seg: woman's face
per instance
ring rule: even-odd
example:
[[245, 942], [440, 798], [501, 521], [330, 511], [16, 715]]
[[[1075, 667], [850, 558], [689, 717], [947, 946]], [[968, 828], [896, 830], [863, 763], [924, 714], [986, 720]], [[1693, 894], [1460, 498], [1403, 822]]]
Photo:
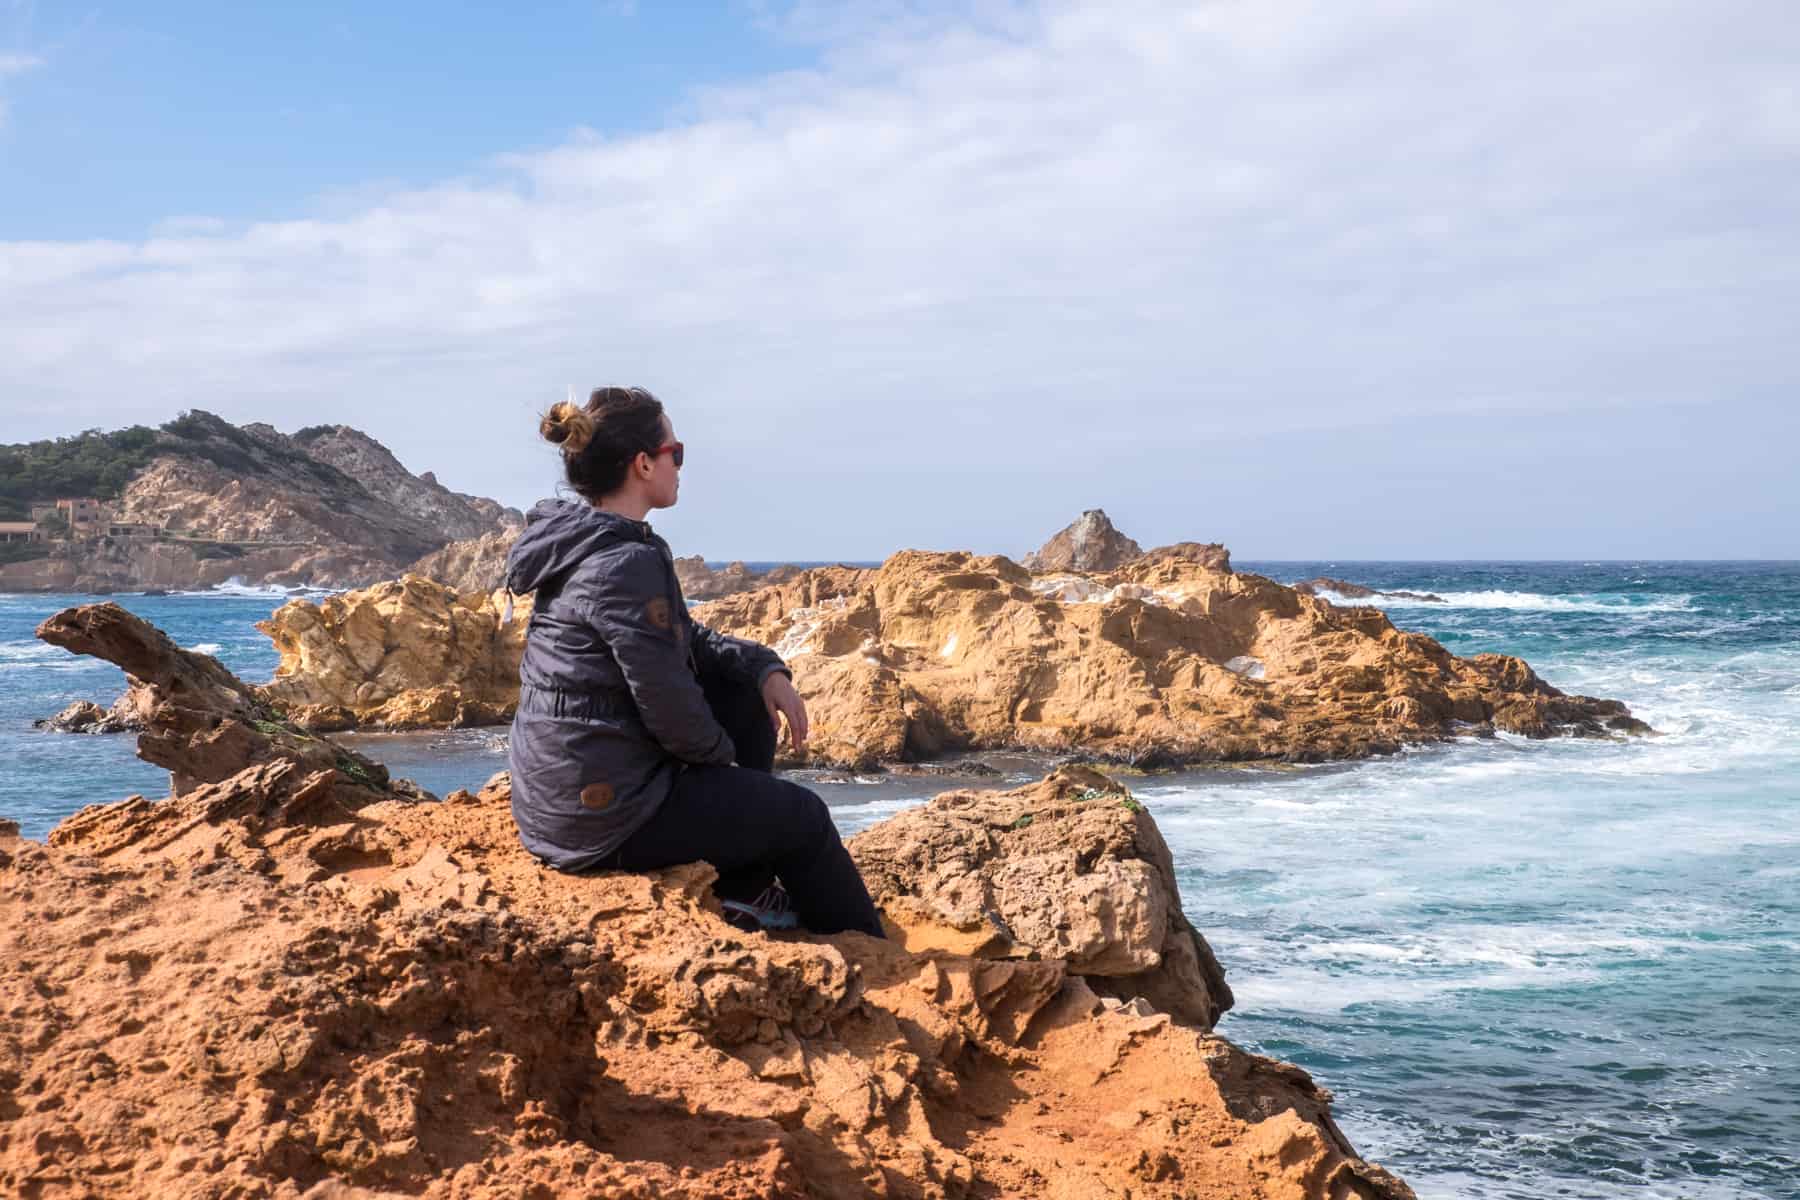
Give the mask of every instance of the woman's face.
[[[653, 456], [653, 467], [649, 482], [649, 497], [653, 508], [665, 508], [673, 506], [677, 502], [681, 469], [675, 465], [673, 452], [667, 451]], [[662, 444], [666, 446], [676, 441], [673, 426], [665, 412], [661, 420], [663, 433]]]

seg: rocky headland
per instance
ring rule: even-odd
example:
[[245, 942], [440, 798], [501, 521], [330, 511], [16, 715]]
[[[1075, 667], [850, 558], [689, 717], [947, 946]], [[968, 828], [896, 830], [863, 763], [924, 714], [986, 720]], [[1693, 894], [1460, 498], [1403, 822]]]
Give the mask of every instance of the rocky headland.
[[[698, 614], [713, 628], [770, 644], [790, 662], [812, 718], [811, 764], [865, 769], [973, 750], [1040, 750], [1148, 767], [1262, 760], [1313, 762], [1395, 752], [1405, 745], [1504, 731], [1529, 736], [1615, 736], [1649, 731], [1618, 701], [1568, 695], [1542, 681], [1522, 659], [1489, 653], [1459, 659], [1430, 637], [1398, 630], [1378, 608], [1339, 606], [1257, 575], [1234, 572], [1228, 551], [1214, 543], [1182, 543], [1141, 554], [1109, 572], [1033, 572], [1003, 557], [905, 550], [876, 569], [819, 568], [702, 606]], [[284, 657], [267, 695], [310, 728], [413, 727], [506, 715], [515, 701], [522, 615], [500, 630], [494, 597], [409, 579], [325, 602], [293, 601], [264, 623]]]
[[[315, 426], [286, 435], [265, 424], [236, 425], [197, 409], [159, 428], [83, 436], [97, 461], [113, 455], [96, 477], [95, 488], [117, 488], [103, 497], [109, 524], [145, 531], [115, 537], [101, 532], [35, 544], [26, 558], [0, 562], [0, 591], [63, 591], [101, 593], [130, 590], [205, 588], [236, 578], [251, 585], [355, 587], [395, 577], [452, 542], [513, 533], [523, 526], [523, 515], [492, 500], [451, 491], [428, 472], [415, 477], [381, 443], [347, 426]], [[26, 473], [38, 446], [0, 447]], [[56, 493], [15, 498], [8, 488], [9, 503], [56, 499]], [[70, 473], [46, 472], [46, 487]]]
[[1231, 997], [1209, 949], [1183, 917], [1168, 856], [1149, 814], [1110, 778], [1076, 767], [1009, 794], [954, 793], [854, 838], [852, 848], [893, 922], [893, 939], [746, 936], [719, 919], [708, 867], [570, 877], [543, 870], [517, 845], [505, 775], [437, 802], [327, 738], [301, 733], [227, 672], [114, 606], [94, 604], [46, 620], [40, 637], [117, 663], [150, 692], [140, 755], [171, 770], [172, 797], [91, 806], [56, 827], [45, 846], [0, 834], [0, 1194], [256, 1197], [602, 1195], [629, 1197], [963, 1196], [1409, 1198], [1405, 1184], [1359, 1159], [1331, 1120], [1328, 1095], [1298, 1068], [1244, 1052], [1211, 1031]]

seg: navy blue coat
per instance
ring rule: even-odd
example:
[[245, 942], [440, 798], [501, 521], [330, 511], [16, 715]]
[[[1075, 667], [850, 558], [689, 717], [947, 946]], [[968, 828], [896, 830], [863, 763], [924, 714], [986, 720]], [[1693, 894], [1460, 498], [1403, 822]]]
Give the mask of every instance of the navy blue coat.
[[574, 501], [548, 500], [537, 503], [508, 555], [505, 585], [515, 593], [536, 592], [520, 673], [520, 697], [509, 744], [513, 811], [523, 845], [558, 870], [581, 870], [595, 865], [651, 818], [686, 765], [729, 765], [736, 755], [730, 738], [712, 714], [698, 678], [703, 671], [756, 688], [785, 664], [768, 647], [710, 631], [688, 616], [668, 546], [648, 525]]

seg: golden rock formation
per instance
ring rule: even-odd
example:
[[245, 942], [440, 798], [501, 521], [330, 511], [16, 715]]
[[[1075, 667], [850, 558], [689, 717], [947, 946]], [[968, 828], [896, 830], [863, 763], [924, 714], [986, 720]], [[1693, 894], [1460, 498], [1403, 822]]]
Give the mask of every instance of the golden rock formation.
[[1245, 760], [1320, 761], [1396, 751], [1402, 745], [1500, 729], [1532, 736], [1645, 732], [1620, 702], [1565, 695], [1542, 681], [1518, 658], [1487, 654], [1461, 660], [1425, 635], [1401, 632], [1376, 608], [1340, 608], [1259, 576], [1232, 572], [1220, 547], [1184, 544], [1148, 553], [1107, 574], [1033, 574], [1004, 557], [904, 551], [876, 571], [808, 571], [791, 582], [706, 605], [702, 616], [714, 629], [770, 643], [789, 660], [810, 711], [817, 760], [862, 766], [977, 748], [1019, 748], [1082, 753], [1146, 766]]
[[[1147, 767], [1248, 760], [1321, 761], [1395, 752], [1404, 745], [1501, 730], [1532, 736], [1607, 736], [1648, 731], [1619, 702], [1564, 695], [1515, 657], [1487, 654], [1461, 659], [1427, 636], [1399, 631], [1378, 609], [1340, 607], [1259, 576], [1233, 572], [1222, 546], [1184, 543], [1143, 554], [1110, 573], [1032, 573], [1003, 557], [905, 550], [876, 569], [825, 567], [704, 605], [696, 613], [714, 629], [770, 644], [790, 663], [812, 719], [811, 763], [865, 769], [974, 749], [1018, 749], [1080, 754]], [[263, 624], [283, 656], [267, 695], [308, 728], [444, 726], [506, 720], [515, 702], [524, 617], [501, 627], [493, 599], [411, 577], [315, 604], [293, 601]]]
[[332, 596], [317, 604], [300, 598], [289, 602], [256, 626], [271, 637], [282, 657], [274, 678], [261, 692], [301, 727], [321, 732], [357, 726], [402, 729], [494, 724], [508, 720], [517, 702], [518, 674], [530, 599], [516, 600], [513, 619], [505, 621], [504, 601], [486, 592], [460, 592], [420, 576], [411, 576]]

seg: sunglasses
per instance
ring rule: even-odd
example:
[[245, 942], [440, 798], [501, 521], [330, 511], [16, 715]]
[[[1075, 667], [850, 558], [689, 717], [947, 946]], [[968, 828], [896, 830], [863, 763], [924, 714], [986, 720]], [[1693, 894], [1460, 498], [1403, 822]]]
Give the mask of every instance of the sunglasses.
[[684, 464], [684, 444], [676, 441], [658, 447], [652, 452], [652, 457], [659, 456], [664, 453], [671, 453], [674, 466], [679, 470]]

